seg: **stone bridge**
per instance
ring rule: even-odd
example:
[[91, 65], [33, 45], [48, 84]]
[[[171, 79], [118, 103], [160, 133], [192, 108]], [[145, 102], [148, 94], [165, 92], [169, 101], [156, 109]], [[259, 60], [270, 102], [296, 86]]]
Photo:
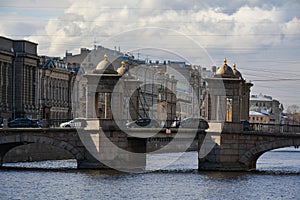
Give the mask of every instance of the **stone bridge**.
[[[300, 133], [276, 133], [243, 131], [239, 133], [222, 132], [222, 134], [210, 132], [208, 135], [209, 140], [203, 143], [204, 139], [204, 135], [201, 135], [198, 140], [199, 144], [199, 152], [198, 165], [199, 170], [210, 170], [233, 171], [247, 171], [256, 169], [256, 163], [259, 157], [264, 153], [268, 151], [280, 148], [293, 146], [297, 148], [300, 146]], [[215, 144], [211, 149], [209, 143]], [[203, 147], [201, 150], [201, 146]]]
[[[109, 156], [107, 153], [112, 150], [107, 148], [111, 142], [117, 145], [120, 149], [129, 151], [130, 152], [145, 152], [145, 139], [137, 138], [127, 138], [126, 134], [125, 134], [120, 131], [116, 130], [104, 131], [109, 135], [105, 136], [101, 135], [98, 130], [87, 130], [81, 133], [88, 137], [81, 137], [76, 129], [66, 128], [11, 128], [6, 129], [0, 129], [0, 165], [2, 166], [4, 157], [7, 152], [16, 147], [33, 143], [49, 145], [62, 149], [70, 153], [77, 162], [78, 168], [89, 168], [108, 169], [110, 167], [98, 161], [93, 154], [95, 150], [99, 152], [100, 151], [106, 155], [106, 157], [101, 157], [107, 165], [111, 163], [114, 166], [118, 165], [117, 169], [126, 168], [123, 170], [128, 170], [133, 169], [140, 170], [144, 169], [146, 160], [142, 157], [132, 158], [122, 152], [110, 152]], [[114, 154], [114, 153], [119, 155], [117, 159]], [[102, 138], [109, 138], [106, 140]], [[113, 162], [118, 162], [117, 164]]]
[[[132, 134], [128, 135], [119, 130], [105, 130], [102, 135], [98, 130], [88, 130], [84, 131], [85, 137], [78, 133], [76, 129], [62, 128], [53, 128], [49, 129], [43, 128], [29, 128], [27, 129], [0, 129], [0, 163], [2, 167], [4, 156], [12, 149], [18, 146], [35, 143], [55, 146], [71, 153], [73, 157], [77, 160], [78, 168], [89, 168], [102, 169], [113, 168], [118, 170], [133, 171], [143, 171], [146, 165], [147, 141], [151, 136], [151, 139], [163, 139], [166, 143], [165, 147], [156, 149], [157, 153], [169, 152], [173, 150], [171, 144], [184, 152], [195, 139], [195, 132], [188, 130], [183, 130], [179, 133], [166, 134], [165, 130], [155, 133], [159, 130], [147, 129], [138, 129], [132, 130]], [[297, 147], [300, 146], [300, 134], [294, 133], [274, 133], [252, 132], [239, 132], [235, 133], [229, 132], [224, 132], [220, 133], [199, 131], [197, 133], [199, 158], [198, 156], [199, 170], [247, 171], [256, 169], [256, 160], [264, 153], [271, 150], [279, 148], [293, 146]]]

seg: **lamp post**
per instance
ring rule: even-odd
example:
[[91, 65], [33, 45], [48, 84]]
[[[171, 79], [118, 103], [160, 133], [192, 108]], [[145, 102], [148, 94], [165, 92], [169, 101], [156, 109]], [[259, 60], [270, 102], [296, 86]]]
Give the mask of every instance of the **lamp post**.
[[151, 91], [152, 97], [152, 111], [151, 109], [152, 115], [152, 119], [154, 116], [154, 108], [153, 110], [154, 106], [154, 83], [156, 79], [156, 75], [160, 72], [155, 71], [158, 67], [159, 66], [154, 66], [152, 67], [153, 71], [152, 76], [153, 74], [152, 78], [152, 82], [151, 86], [152, 86], [151, 90], [153, 91]]
[[[136, 70], [135, 73], [136, 76], [139, 80], [139, 74], [140, 70], [144, 70], [144, 73], [142, 75], [144, 86], [144, 92], [143, 90], [144, 96], [147, 92], [149, 87], [147, 86], [148, 82], [149, 84], [151, 83], [151, 101], [152, 106], [151, 113], [151, 118], [155, 117], [154, 116], [154, 111], [153, 107], [154, 103], [154, 82], [155, 77], [158, 72], [154, 72], [156, 71], [154, 70], [158, 68], [158, 66], [148, 66], [150, 67], [144, 66], [142, 66]], [[149, 74], [149, 70], [152, 70], [151, 75], [150, 75], [152, 78], [151, 82], [150, 81], [147, 80], [147, 75]], [[147, 99], [148, 98], [144, 99], [146, 104], [147, 104], [148, 108], [148, 113], [150, 111], [149, 108]], [[147, 115], [149, 115], [149, 113], [147, 114], [145, 113]]]

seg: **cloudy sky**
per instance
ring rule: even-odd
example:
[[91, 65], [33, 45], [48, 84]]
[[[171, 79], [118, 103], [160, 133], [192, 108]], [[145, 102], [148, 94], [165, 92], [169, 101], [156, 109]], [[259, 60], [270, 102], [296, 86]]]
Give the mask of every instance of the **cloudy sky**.
[[80, 1], [59, 0], [45, 1], [33, 0], [29, 1], [23, 0], [0, 0], [0, 35], [14, 39], [23, 39], [38, 42], [38, 54], [53, 56], [64, 56], [66, 50], [76, 55], [81, 47], [91, 48], [95, 45], [101, 45], [112, 49], [119, 48], [124, 52], [132, 52], [136, 57], [154, 60], [184, 60], [189, 63], [209, 68], [213, 65], [221, 66], [225, 56], [230, 66], [235, 62], [245, 79], [254, 83], [252, 90], [253, 94], [261, 93], [272, 96], [284, 104], [286, 109], [288, 105], [295, 104], [300, 105], [300, 1], [296, 0], [250, 0], [246, 1], [236, 0], [231, 1], [223, 0], [191, 0], [187, 1], [177, 0], [170, 1], [164, 0], [138, 0], [124, 1], [120, 0], [104, 1], [99, 0], [95, 1], [89, 0]]

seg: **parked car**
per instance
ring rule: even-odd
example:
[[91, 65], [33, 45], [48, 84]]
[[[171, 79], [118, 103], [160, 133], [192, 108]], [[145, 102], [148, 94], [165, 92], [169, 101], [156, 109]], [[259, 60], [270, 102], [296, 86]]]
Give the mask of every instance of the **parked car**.
[[37, 124], [38, 127], [43, 127], [43, 123], [42, 120], [38, 119], [34, 119], [33, 121]]
[[241, 121], [243, 128], [244, 131], [248, 131], [252, 130], [252, 127], [249, 121], [247, 120], [243, 120]]
[[202, 129], [208, 129], [209, 127], [209, 125], [207, 121], [201, 118], [195, 118], [189, 117], [191, 118], [186, 118], [181, 121], [179, 127], [185, 128]]
[[126, 123], [126, 126], [129, 128], [146, 127], [149, 128], [161, 128], [161, 127], [160, 123], [156, 120], [152, 119], [139, 119], [131, 122]]
[[8, 123], [8, 127], [23, 128], [29, 127], [34, 128], [38, 127], [38, 123], [36, 121], [26, 118], [17, 118], [9, 122]]
[[67, 122], [62, 123], [61, 122], [60, 127], [70, 127], [75, 128], [86, 127], [87, 125], [87, 123], [85, 119], [77, 118], [74, 119]]
[[181, 121], [179, 120], [174, 120], [171, 125], [171, 128], [179, 128]]

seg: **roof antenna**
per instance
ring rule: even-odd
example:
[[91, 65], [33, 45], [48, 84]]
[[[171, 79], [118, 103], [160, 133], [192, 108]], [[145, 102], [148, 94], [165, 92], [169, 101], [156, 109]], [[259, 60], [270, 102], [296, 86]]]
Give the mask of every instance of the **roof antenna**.
[[94, 40], [94, 50], [96, 50], [96, 42], [97, 42], [95, 37]]

